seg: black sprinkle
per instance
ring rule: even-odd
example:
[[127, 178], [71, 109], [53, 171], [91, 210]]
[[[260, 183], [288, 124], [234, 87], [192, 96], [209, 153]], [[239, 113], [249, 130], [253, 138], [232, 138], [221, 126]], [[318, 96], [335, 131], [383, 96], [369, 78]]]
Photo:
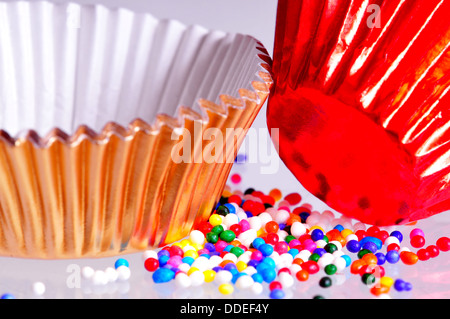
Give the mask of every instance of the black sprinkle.
[[245, 190], [244, 195], [251, 194], [256, 190], [252, 188], [247, 188], [249, 189]]

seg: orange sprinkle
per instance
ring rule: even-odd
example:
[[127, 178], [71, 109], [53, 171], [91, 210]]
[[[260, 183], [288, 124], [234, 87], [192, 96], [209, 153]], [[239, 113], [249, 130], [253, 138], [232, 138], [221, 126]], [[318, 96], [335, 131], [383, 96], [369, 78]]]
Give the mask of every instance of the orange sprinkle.
[[304, 261], [300, 258], [295, 258], [293, 261], [294, 264], [301, 265]]
[[390, 289], [389, 287], [382, 285], [374, 285], [376, 286], [372, 287], [370, 291], [373, 295], [378, 296], [382, 294], [388, 293]]
[[300, 216], [293, 213], [291, 213], [290, 216], [286, 222], [286, 225], [291, 225], [295, 222], [301, 222], [301, 220]]
[[378, 261], [377, 257], [372, 253], [366, 253], [361, 259], [368, 265], [376, 265]]
[[269, 197], [270, 195], [275, 201], [279, 201], [282, 197], [282, 194], [280, 190], [276, 188], [272, 189], [269, 193]]
[[366, 265], [366, 262], [364, 260], [360, 259], [353, 261], [350, 267], [350, 270], [352, 274], [359, 274], [361, 268]]
[[234, 265], [233, 261], [229, 260], [226, 260], [222, 261], [219, 265], [220, 267], [224, 267], [226, 265], [230, 263], [233, 263]]

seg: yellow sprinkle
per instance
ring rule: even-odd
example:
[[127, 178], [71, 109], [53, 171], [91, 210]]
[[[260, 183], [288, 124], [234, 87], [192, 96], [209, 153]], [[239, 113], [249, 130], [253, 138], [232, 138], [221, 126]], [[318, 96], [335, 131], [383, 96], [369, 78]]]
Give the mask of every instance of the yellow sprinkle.
[[257, 231], [257, 235], [258, 237], [262, 237], [263, 234], [265, 234], [265, 232], [263, 228], [262, 228]]
[[191, 247], [194, 247], [197, 251], [202, 249], [205, 247], [201, 244], [195, 243], [190, 244], [193, 246]]
[[348, 235], [353, 234], [352, 230], [348, 229], [343, 229], [341, 232], [341, 236], [344, 238], [346, 238]]
[[247, 268], [247, 264], [246, 263], [242, 261], [238, 261], [236, 264], [237, 269], [240, 273], [241, 272]]
[[385, 276], [381, 278], [380, 279], [380, 284], [387, 287], [391, 287], [394, 283], [394, 280], [390, 277]]
[[205, 282], [212, 282], [215, 278], [216, 272], [212, 270], [207, 270], [203, 272], [205, 278]]
[[179, 247], [183, 248], [188, 245], [190, 245], [190, 241], [187, 239], [183, 239], [180, 243], [181, 246]]
[[199, 271], [199, 269], [195, 267], [190, 267], [190, 268], [187, 273], [188, 276], [192, 274], [193, 272], [198, 271]]
[[191, 257], [195, 259], [198, 257], [198, 253], [194, 250], [189, 250], [185, 252], [184, 253], [184, 257]]
[[234, 289], [232, 285], [230, 284], [221, 284], [218, 289], [219, 289], [219, 292], [225, 295], [229, 295], [229, 294], [233, 293]]
[[221, 216], [217, 214], [212, 214], [209, 219], [210, 224], [213, 226], [221, 225], [223, 220], [222, 221], [222, 216]]

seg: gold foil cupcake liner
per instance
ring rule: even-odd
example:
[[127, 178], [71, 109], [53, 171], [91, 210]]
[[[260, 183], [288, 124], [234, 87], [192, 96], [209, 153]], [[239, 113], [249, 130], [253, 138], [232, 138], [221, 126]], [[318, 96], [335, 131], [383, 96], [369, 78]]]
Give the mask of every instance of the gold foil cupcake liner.
[[[248, 59], [243, 59], [244, 65], [232, 67], [244, 70], [239, 74], [229, 74], [216, 79], [209, 90], [204, 82], [193, 97], [194, 106], [178, 105], [173, 115], [167, 114], [163, 104], [157, 106], [156, 119], [144, 119], [138, 115], [127, 127], [120, 125], [123, 121], [110, 120], [100, 131], [82, 123], [73, 133], [55, 127], [44, 137], [38, 130], [28, 129], [14, 137], [4, 130], [0, 131], [0, 230], [0, 255], [33, 258], [69, 258], [106, 256], [132, 252], [173, 242], [186, 236], [195, 224], [205, 220], [214, 208], [219, 199], [232, 165], [238, 149], [259, 110], [268, 96], [272, 82], [270, 71], [270, 58], [262, 44], [249, 37], [245, 37]], [[224, 148], [217, 150], [224, 161], [197, 161], [198, 157], [212, 152], [213, 145], [204, 138], [210, 128], [223, 134]], [[174, 161], [174, 153], [184, 137], [188, 132], [190, 157], [187, 161]], [[180, 94], [171, 87], [165, 87], [168, 92], [167, 96]], [[233, 59], [223, 59], [233, 64], [240, 51], [235, 49]], [[195, 81], [191, 81], [188, 89], [181, 87], [183, 91], [195, 89]], [[6, 48], [0, 49], [0, 61], [4, 60]], [[225, 74], [226, 66], [219, 65], [218, 70]], [[176, 75], [176, 59], [171, 72]], [[52, 8], [52, 4], [45, 3], [45, 7]], [[32, 13], [33, 3], [28, 7]], [[230, 90], [238, 97], [229, 94]], [[227, 82], [227, 87], [220, 87]]]

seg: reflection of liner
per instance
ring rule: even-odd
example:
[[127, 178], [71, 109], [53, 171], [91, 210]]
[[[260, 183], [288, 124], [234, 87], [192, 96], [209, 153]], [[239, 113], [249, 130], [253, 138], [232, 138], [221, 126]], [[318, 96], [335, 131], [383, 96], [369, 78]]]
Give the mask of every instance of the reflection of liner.
[[[175, 163], [171, 158], [172, 148], [181, 141], [170, 138], [184, 126], [195, 139], [194, 127], [201, 123], [202, 132], [209, 128], [218, 128], [226, 138], [226, 128], [248, 129], [268, 95], [272, 82], [270, 74], [270, 58], [262, 45], [251, 37], [206, 30], [199, 27], [186, 27], [174, 21], [158, 21], [146, 14], [135, 14], [125, 10], [110, 10], [100, 6], [75, 7], [80, 9], [80, 29], [59, 25], [73, 4], [65, 5], [42, 2], [0, 3], [0, 18], [3, 22], [0, 32], [0, 66], [5, 70], [0, 78], [0, 146], [0, 254], [21, 257], [46, 258], [67, 258], [111, 255], [163, 245], [185, 237], [195, 224], [206, 219], [219, 199], [233, 161], [222, 163]], [[208, 144], [198, 138], [191, 143], [191, 159], [201, 151], [208, 152]], [[238, 136], [231, 154], [223, 155], [233, 159], [244, 137], [244, 132]]]

